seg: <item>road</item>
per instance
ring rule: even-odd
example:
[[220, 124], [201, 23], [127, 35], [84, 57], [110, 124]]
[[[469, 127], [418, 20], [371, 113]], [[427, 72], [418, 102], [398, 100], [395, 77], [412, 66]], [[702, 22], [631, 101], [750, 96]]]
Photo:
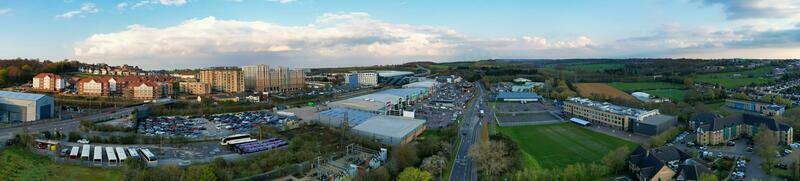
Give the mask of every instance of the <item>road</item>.
[[483, 88], [480, 83], [476, 82], [476, 87], [478, 91], [478, 97], [469, 108], [464, 111], [464, 120], [459, 131], [462, 134], [460, 147], [458, 149], [454, 166], [449, 180], [456, 181], [462, 181], [469, 180], [473, 181], [478, 179], [474, 161], [468, 154], [469, 149], [480, 139], [480, 134], [481, 126], [486, 123], [478, 123], [482, 121], [479, 116], [479, 111], [480, 107], [485, 107], [484, 92]]

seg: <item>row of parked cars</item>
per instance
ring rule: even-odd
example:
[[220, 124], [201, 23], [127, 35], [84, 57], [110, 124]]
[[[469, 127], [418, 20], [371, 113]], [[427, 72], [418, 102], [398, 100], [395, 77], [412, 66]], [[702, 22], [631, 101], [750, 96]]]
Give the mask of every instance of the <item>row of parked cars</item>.
[[203, 125], [207, 123], [205, 120], [199, 119], [189, 119], [185, 117], [181, 117], [169, 116], [171, 117], [166, 117], [148, 118], [141, 122], [137, 129], [139, 133], [151, 136], [157, 135], [158, 136], [175, 136], [198, 137], [202, 135], [201, 131], [206, 129]]
[[748, 162], [745, 160], [737, 160], [736, 163], [736, 165], [731, 173], [731, 176], [732, 180], [743, 180], [745, 177], [746, 163]]
[[208, 116], [208, 120], [214, 122], [217, 129], [223, 129], [230, 130], [241, 133], [248, 132], [258, 125], [265, 125], [269, 126], [278, 127], [282, 126], [291, 122], [295, 119], [290, 115], [279, 115], [279, 114], [267, 111], [254, 111], [250, 112], [232, 113], [217, 114]]

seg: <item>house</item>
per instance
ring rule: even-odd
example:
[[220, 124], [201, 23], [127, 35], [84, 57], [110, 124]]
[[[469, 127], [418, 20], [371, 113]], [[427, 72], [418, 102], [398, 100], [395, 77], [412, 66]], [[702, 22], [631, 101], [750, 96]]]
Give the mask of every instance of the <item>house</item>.
[[51, 73], [40, 73], [33, 77], [32, 82], [32, 89], [36, 91], [57, 92], [63, 90], [66, 86], [65, 80], [60, 77], [61, 76]]
[[659, 148], [649, 149], [649, 150], [639, 145], [631, 154], [628, 161], [628, 165], [630, 170], [638, 180], [647, 181], [687, 180], [698, 180], [701, 175], [712, 172], [705, 165], [703, 162], [694, 158], [685, 152], [673, 146], [668, 146]]

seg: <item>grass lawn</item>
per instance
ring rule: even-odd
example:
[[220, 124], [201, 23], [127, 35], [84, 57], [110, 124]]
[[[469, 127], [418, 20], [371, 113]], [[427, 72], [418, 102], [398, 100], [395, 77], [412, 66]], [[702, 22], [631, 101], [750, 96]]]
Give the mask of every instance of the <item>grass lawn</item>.
[[26, 151], [18, 147], [9, 147], [0, 153], [0, 175], [9, 180], [122, 180], [122, 172], [118, 170], [94, 168], [65, 164], [57, 164], [52, 162], [49, 158]]
[[[755, 69], [746, 71], [736, 72], [719, 73], [707, 74], [698, 75], [695, 81], [715, 84], [719, 84], [727, 88], [733, 88], [748, 85], [752, 83], [759, 84], [763, 84], [768, 83], [772, 81], [772, 79], [765, 76], [765, 74], [772, 70], [774, 67], [770, 66], [766, 66]], [[740, 74], [740, 77], [734, 77], [734, 74]]]
[[523, 153], [522, 158], [528, 168], [560, 168], [572, 164], [581, 162], [588, 163], [599, 161], [610, 151], [626, 145], [632, 151], [637, 144], [589, 130], [570, 123], [560, 123], [558, 124], [518, 126], [508, 127], [498, 127], [500, 133], [508, 136], [517, 144]]
[[614, 82], [607, 85], [609, 85], [616, 88], [626, 92], [633, 92], [643, 90], [666, 89], [684, 89], [685, 87], [681, 84], [672, 83], [666, 82], [629, 82], [631, 83], [625, 82]]
[[655, 96], [663, 98], [667, 98], [674, 101], [682, 101], [688, 92], [686, 90], [676, 89], [656, 89], [654, 90], [645, 90], [644, 92], [648, 93]]

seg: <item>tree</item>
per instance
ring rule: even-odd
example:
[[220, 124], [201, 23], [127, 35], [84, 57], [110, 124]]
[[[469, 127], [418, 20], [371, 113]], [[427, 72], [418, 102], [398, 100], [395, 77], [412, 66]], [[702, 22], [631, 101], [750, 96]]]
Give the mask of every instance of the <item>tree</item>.
[[217, 178], [212, 167], [208, 165], [201, 165], [197, 166], [192, 166], [188, 168], [186, 173], [184, 177], [188, 180], [197, 181], [213, 181], [217, 180]]
[[475, 158], [478, 164], [478, 169], [486, 173], [487, 176], [492, 177], [500, 176], [504, 172], [508, 170], [511, 166], [513, 162], [511, 153], [509, 148], [506, 143], [501, 141], [495, 140], [491, 140], [487, 142], [481, 142], [473, 146], [469, 151], [469, 155], [474, 158]]
[[719, 179], [715, 174], [707, 173], [706, 173], [702, 175], [701, 176], [699, 180], [702, 181], [718, 181]]
[[68, 133], [68, 140], [71, 142], [75, 142], [80, 139], [81, 139], [81, 135], [77, 132], [73, 131]]
[[686, 78], [685, 78], [683, 82], [685, 87], [688, 89], [692, 89], [693, 88], [695, 83], [694, 82], [694, 78], [688, 77]]
[[[778, 140], [773, 132], [767, 128], [766, 124], [762, 124], [758, 126], [757, 132], [754, 138], [754, 147], [756, 154], [764, 159], [766, 164], [771, 165], [775, 162], [775, 154], [777, 150]], [[773, 168], [770, 166], [769, 169]]]
[[403, 170], [398, 176], [398, 181], [428, 181], [432, 180], [432, 174], [426, 171], [413, 167], [408, 167]]
[[392, 173], [397, 173], [403, 169], [407, 167], [411, 167], [417, 164], [420, 160], [418, 155], [417, 150], [414, 144], [403, 144], [394, 147], [391, 152], [391, 158], [390, 162], [391, 162], [390, 166]]
[[441, 174], [444, 169], [447, 165], [447, 162], [445, 158], [441, 156], [437, 155], [434, 155], [424, 159], [422, 162], [421, 168], [431, 173], [432, 174], [437, 176]]
[[618, 173], [618, 171], [623, 170], [625, 166], [629, 151], [628, 147], [623, 146], [618, 148], [604, 156], [602, 160], [604, 164], [610, 168], [614, 173]]
[[792, 180], [800, 180], [800, 152], [793, 152], [791, 156], [789, 157], [792, 158], [792, 159], [789, 164], [789, 179]]
[[371, 170], [366, 176], [366, 179], [364, 180], [391, 180], [391, 176], [386, 168], [386, 167], [383, 167], [383, 166], [376, 169]]

